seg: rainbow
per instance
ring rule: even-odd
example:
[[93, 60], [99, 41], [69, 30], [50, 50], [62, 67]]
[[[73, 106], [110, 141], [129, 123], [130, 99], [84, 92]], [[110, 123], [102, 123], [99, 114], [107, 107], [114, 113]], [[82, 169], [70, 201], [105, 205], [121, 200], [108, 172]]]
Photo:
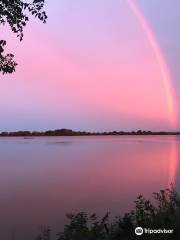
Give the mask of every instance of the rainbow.
[[167, 101], [167, 104], [169, 116], [169, 121], [172, 128], [175, 128], [176, 126], [177, 119], [176, 115], [175, 98], [175, 94], [172, 87], [172, 82], [173, 82], [168, 68], [166, 62], [164, 58], [161, 50], [154, 34], [152, 30], [146, 20], [141, 11], [137, 5], [134, 0], [127, 0], [129, 6], [141, 25], [142, 28], [145, 33], [154, 53], [156, 59], [160, 69], [161, 73]]

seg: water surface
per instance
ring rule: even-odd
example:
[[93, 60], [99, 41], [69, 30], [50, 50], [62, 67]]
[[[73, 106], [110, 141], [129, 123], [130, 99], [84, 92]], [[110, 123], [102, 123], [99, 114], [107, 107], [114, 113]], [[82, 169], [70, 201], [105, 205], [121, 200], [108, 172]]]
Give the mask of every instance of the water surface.
[[86, 137], [39, 137], [27, 139], [14, 137], [10, 138], [0, 138], [0, 239], [9, 240], [13, 239], [24, 240], [31, 240], [41, 225], [51, 225], [56, 230], [61, 228], [66, 221], [65, 214], [69, 212], [87, 211], [91, 213], [95, 212], [100, 215], [110, 211], [115, 216], [131, 209], [136, 196], [141, 193], [150, 198], [152, 192], [167, 187], [169, 183], [175, 182], [176, 186], [180, 186], [179, 160], [180, 138], [172, 136], [90, 136]]

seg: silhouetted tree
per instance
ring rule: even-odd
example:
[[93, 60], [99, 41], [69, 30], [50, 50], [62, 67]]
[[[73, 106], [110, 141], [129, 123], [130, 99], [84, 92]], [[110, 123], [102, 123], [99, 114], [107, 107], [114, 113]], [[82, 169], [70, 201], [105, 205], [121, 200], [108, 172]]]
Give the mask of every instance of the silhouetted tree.
[[[44, 3], [45, 0], [33, 0], [32, 2], [28, 3], [24, 1], [20, 0], [0, 0], [0, 25], [4, 25], [8, 24], [13, 32], [17, 35], [21, 42], [23, 38], [23, 29], [26, 25], [26, 24], [29, 20], [28, 12], [29, 13], [33, 15], [43, 22], [45, 23], [47, 18], [45, 11], [43, 11]], [[15, 68], [17, 64], [14, 59], [14, 55], [10, 54], [4, 55], [4, 48], [6, 44], [6, 40], [0, 40], [0, 70], [3, 74], [7, 73], [11, 73], [15, 71]]]

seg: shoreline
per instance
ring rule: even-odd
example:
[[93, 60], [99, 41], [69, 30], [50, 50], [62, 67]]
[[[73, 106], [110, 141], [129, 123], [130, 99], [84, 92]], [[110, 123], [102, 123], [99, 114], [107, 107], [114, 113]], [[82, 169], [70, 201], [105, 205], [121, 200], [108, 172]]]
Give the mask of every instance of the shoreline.
[[2, 132], [4, 133], [0, 133], [0, 137], [2, 138], [11, 137], [23, 137], [26, 139], [30, 139], [36, 137], [72, 137], [95, 136], [180, 136], [180, 132], [156, 132], [146, 133], [148, 132], [142, 133], [137, 133], [125, 132], [121, 133], [117, 132], [97, 133], [76, 132], [68, 133], [67, 134], [63, 133], [60, 134], [52, 132], [52, 133], [41, 132], [37, 133], [29, 132], [10, 132], [6, 133]]

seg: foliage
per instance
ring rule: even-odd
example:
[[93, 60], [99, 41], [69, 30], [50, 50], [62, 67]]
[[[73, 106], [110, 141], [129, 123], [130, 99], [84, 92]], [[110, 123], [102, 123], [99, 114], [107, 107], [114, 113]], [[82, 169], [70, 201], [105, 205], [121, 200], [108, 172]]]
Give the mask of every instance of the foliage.
[[[45, 23], [47, 18], [45, 11], [43, 11], [44, 4], [44, 0], [32, 0], [34, 1], [29, 3], [21, 0], [0, 0], [0, 25], [3, 25], [8, 24], [13, 32], [17, 35], [21, 42], [23, 38], [23, 30], [29, 20], [28, 12], [29, 13], [36, 17], [40, 20]], [[12, 54], [3, 55], [5, 44], [6, 46], [6, 41], [1, 39], [0, 44], [0, 70], [3, 74], [7, 73], [11, 73], [15, 71], [15, 68], [17, 64], [14, 60], [14, 55]]]
[[[90, 215], [84, 212], [81, 212], [75, 215], [73, 214], [68, 214], [69, 224], [65, 225], [63, 232], [57, 234], [57, 240], [118, 240], [151, 239], [176, 240], [180, 239], [180, 199], [178, 195], [173, 186], [169, 188], [161, 191], [157, 193], [153, 193], [154, 198], [153, 203], [151, 201], [147, 200], [141, 195], [138, 196], [135, 202], [135, 208], [131, 212], [127, 213], [122, 217], [117, 217], [111, 222], [109, 212], [102, 218], [98, 218], [96, 214]], [[143, 228], [156, 229], [173, 229], [175, 233], [171, 234], [144, 234], [140, 236], [135, 235], [135, 229], [138, 225]], [[50, 236], [49, 238], [40, 238], [43, 239], [50, 240]]]
[[49, 227], [41, 227], [41, 231], [39, 235], [37, 236], [35, 240], [50, 240], [50, 235], [51, 231]]

